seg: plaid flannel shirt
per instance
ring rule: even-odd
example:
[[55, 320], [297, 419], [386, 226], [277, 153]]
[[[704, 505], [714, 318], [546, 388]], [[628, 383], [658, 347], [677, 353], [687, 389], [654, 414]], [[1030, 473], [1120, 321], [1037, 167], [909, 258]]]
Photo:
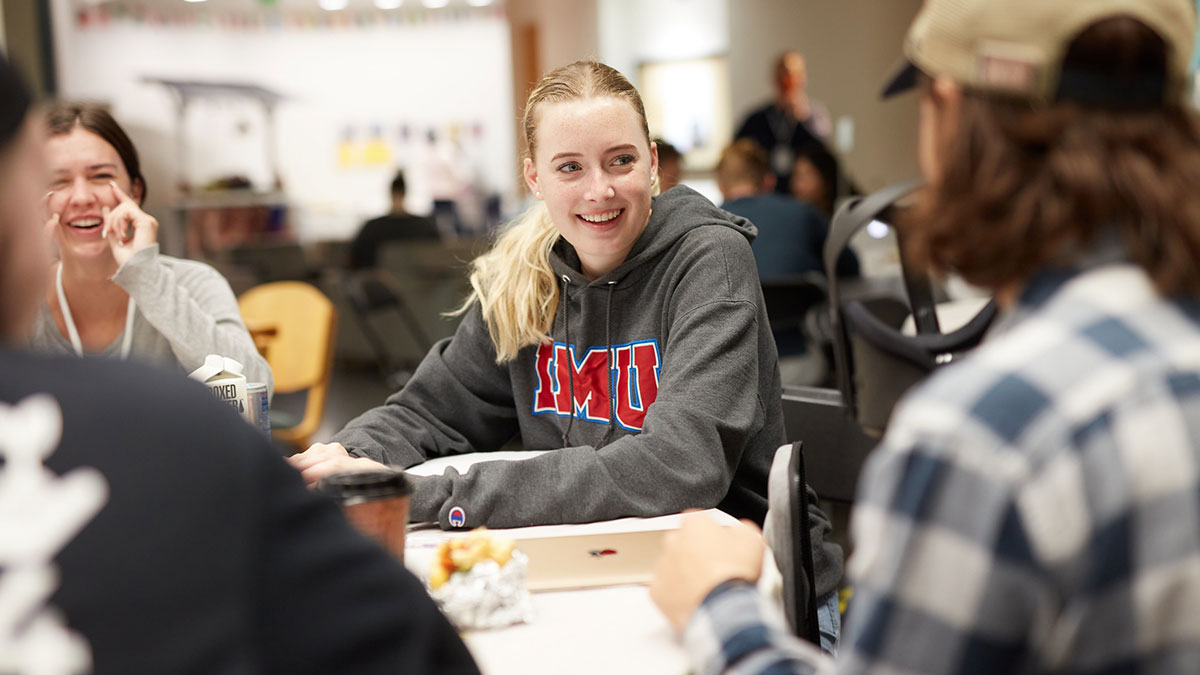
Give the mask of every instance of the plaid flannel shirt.
[[1078, 273], [1046, 272], [1035, 279], [981, 347], [918, 386], [898, 405], [884, 440], [865, 466], [851, 525], [856, 547], [848, 568], [855, 590], [837, 663], [789, 637], [747, 589], [729, 585], [709, 595], [684, 634], [699, 673], [870, 673], [939, 675], [953, 673], [1200, 673], [1200, 302], [1160, 298], [1139, 267], [1111, 263]]

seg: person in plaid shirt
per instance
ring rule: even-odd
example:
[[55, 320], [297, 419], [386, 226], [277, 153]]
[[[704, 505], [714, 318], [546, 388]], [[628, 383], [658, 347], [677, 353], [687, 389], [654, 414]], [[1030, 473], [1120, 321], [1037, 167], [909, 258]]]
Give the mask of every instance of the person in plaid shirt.
[[778, 615], [753, 588], [764, 552], [761, 537], [750, 527], [726, 528], [692, 517], [667, 541], [650, 595], [682, 634], [699, 673], [1200, 673], [1200, 126], [1184, 102], [1197, 17], [1192, 0], [927, 0], [906, 40], [907, 65], [884, 93], [920, 89], [920, 161], [930, 187], [906, 230], [910, 261], [957, 272], [974, 284], [993, 288], [1003, 313], [982, 346], [917, 386], [898, 404], [884, 439], [864, 468], [851, 528], [857, 546], [847, 568], [856, 591], [837, 660], [790, 636]]

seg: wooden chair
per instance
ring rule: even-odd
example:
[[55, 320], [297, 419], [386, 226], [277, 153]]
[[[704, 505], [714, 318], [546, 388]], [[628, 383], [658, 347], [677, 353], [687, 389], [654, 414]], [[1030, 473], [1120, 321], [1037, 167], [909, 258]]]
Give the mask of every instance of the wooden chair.
[[330, 300], [313, 285], [297, 281], [279, 281], [254, 287], [242, 294], [238, 300], [243, 318], [258, 348], [272, 369], [275, 395], [307, 391], [303, 416], [294, 426], [277, 427], [273, 420], [272, 436], [299, 449], [308, 448], [310, 436], [318, 429], [324, 412], [334, 353], [333, 346], [336, 323], [336, 311]]

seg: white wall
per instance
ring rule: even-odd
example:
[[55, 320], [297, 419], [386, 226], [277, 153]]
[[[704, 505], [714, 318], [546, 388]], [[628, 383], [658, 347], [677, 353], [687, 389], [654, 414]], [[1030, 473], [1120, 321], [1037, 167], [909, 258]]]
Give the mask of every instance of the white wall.
[[600, 57], [608, 64], [623, 72], [637, 84], [638, 65], [648, 62], [700, 58], [725, 54], [729, 46], [728, 23], [728, 0], [600, 0], [598, 9]]
[[730, 58], [734, 120], [740, 120], [752, 109], [773, 97], [771, 73], [774, 61], [783, 50], [796, 49], [805, 54], [808, 66], [810, 95], [826, 104], [834, 118], [845, 117], [854, 124], [854, 147], [842, 155], [849, 172], [864, 189], [870, 190], [916, 175], [916, 107], [913, 95], [884, 102], [878, 96], [888, 74], [901, 62], [902, 39], [921, 4], [920, 0], [735, 0], [730, 15]]
[[[65, 9], [69, 0], [54, 0], [57, 55], [62, 98], [107, 101], [139, 147], [150, 185], [150, 207], [169, 205], [180, 173], [174, 135], [176, 126], [174, 101], [164, 87], [140, 81], [144, 76], [251, 83], [279, 90], [290, 98], [278, 106], [276, 141], [285, 189], [293, 205], [294, 223], [303, 240], [350, 237], [363, 218], [387, 210], [387, 188], [395, 165], [410, 167], [410, 207], [427, 209], [432, 185], [414, 166], [423, 163], [426, 129], [434, 129], [444, 138], [451, 126], [459, 127], [467, 157], [459, 164], [476, 172], [483, 187], [510, 193], [515, 181], [516, 162], [512, 124], [512, 79], [508, 24], [501, 14], [480, 13], [461, 20], [321, 29], [292, 27], [235, 30], [212, 25], [158, 26], [116, 20], [105, 26], [80, 28]], [[186, 171], [196, 184], [230, 172], [248, 175], [258, 187], [269, 188], [270, 174], [264, 151], [265, 119], [260, 107], [236, 100], [197, 103], [189, 112], [186, 125], [189, 153]], [[373, 166], [342, 166], [337, 158], [348, 129], [359, 142], [376, 126], [394, 154], [391, 161]], [[409, 143], [399, 141], [402, 124], [412, 131]]]
[[[600, 0], [598, 5], [599, 59], [626, 74], [642, 93], [652, 136], [665, 138], [685, 153], [683, 182], [719, 204], [721, 194], [705, 173], [715, 162], [719, 151], [732, 136], [732, 124], [727, 82], [710, 79], [695, 66], [684, 72], [678, 71], [644, 82], [642, 66], [666, 62], [677, 62], [714, 57], [724, 59], [729, 51], [729, 0]], [[681, 128], [704, 129], [704, 137], [708, 142], [703, 148], [691, 150], [692, 133], [682, 140], [671, 133]], [[702, 111], [696, 106], [710, 106]]]
[[602, 0], [507, 0], [506, 5], [508, 14], [515, 25], [537, 24], [537, 36], [536, 55], [539, 75], [578, 60], [596, 58], [598, 54], [597, 43], [597, 2]]

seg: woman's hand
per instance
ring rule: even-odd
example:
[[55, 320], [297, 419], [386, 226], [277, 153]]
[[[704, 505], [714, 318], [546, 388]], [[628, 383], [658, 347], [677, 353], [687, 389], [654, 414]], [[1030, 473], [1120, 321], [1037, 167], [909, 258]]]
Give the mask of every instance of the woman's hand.
[[307, 485], [311, 488], [324, 476], [344, 471], [361, 471], [386, 468], [383, 464], [367, 458], [350, 457], [347, 451], [340, 443], [323, 444], [317, 443], [300, 453], [288, 457], [287, 461], [300, 472]]
[[649, 595], [676, 630], [682, 632], [692, 615], [712, 589], [728, 580], [740, 578], [754, 583], [761, 574], [765, 545], [761, 531], [750, 521], [743, 520], [741, 525], [725, 526], [700, 513], [684, 515], [680, 529], [665, 535], [663, 552], [658, 560]]
[[157, 242], [157, 232], [159, 225], [156, 219], [141, 210], [138, 204], [121, 190], [114, 182], [109, 181], [117, 205], [114, 209], [102, 208], [102, 214], [104, 219], [102, 235], [108, 242], [118, 266], [122, 265], [137, 251]]
[[42, 197], [42, 208], [46, 219], [43, 225], [43, 232], [52, 260], [57, 260], [59, 256], [58, 241], [58, 228], [60, 221], [60, 213], [51, 211], [50, 200], [56, 191], [50, 190]]

